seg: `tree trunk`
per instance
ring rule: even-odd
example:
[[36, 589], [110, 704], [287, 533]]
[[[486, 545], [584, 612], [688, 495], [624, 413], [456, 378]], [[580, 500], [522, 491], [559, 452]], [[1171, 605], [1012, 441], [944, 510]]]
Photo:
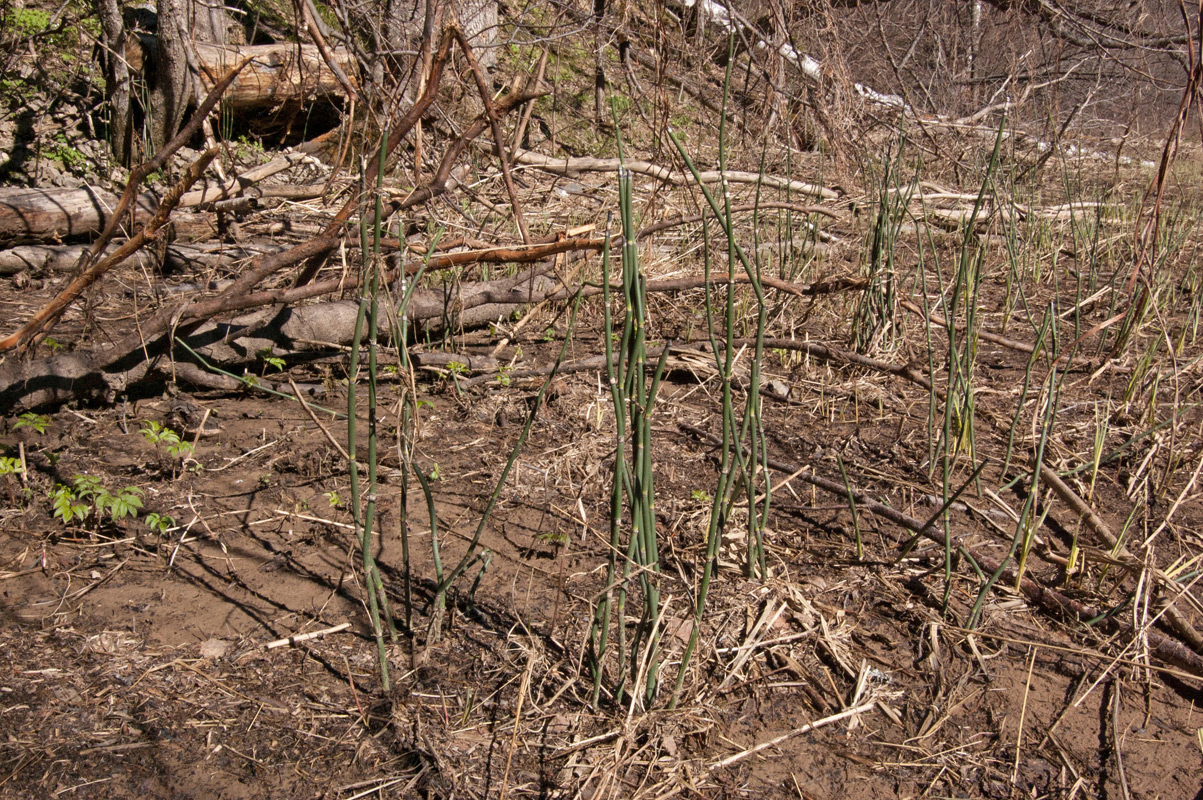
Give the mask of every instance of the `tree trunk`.
[[[490, 69], [496, 65], [496, 46], [498, 39], [498, 0], [452, 0], [438, 5], [447, 9], [442, 18], [445, 23], [454, 18], [473, 48], [478, 62], [484, 69]], [[388, 0], [384, 30], [388, 47], [395, 51], [418, 52], [424, 34], [434, 33], [432, 41], [437, 40], [438, 30], [426, 31], [426, 17], [429, 9], [427, 0]]]
[[108, 134], [110, 146], [117, 162], [123, 166], [129, 166], [131, 162], [132, 117], [130, 111], [131, 79], [128, 64], [125, 59], [127, 37], [121, 10], [117, 0], [98, 0], [97, 8], [102, 24], [106, 86], [109, 106]]
[[496, 51], [498, 26], [498, 0], [456, 0], [452, 4], [458, 18], [459, 24], [474, 51], [478, 62], [482, 68], [491, 69], [497, 65]]
[[153, 66], [147, 113], [150, 130], [152, 151], [156, 152], [166, 144], [180, 128], [189, 107], [199, 102], [202, 83], [193, 48], [194, 44], [224, 44], [228, 41], [230, 24], [222, 3], [217, 0], [157, 0], [157, 36], [154, 41]]
[[149, 105], [146, 111], [150, 129], [152, 152], [157, 152], [171, 139], [181, 126], [187, 107], [194, 99], [193, 85], [188, 67], [187, 48], [191, 45], [185, 27], [191, 15], [189, 11], [190, 0], [157, 0], [157, 37], [153, 63], [153, 77], [150, 82]]

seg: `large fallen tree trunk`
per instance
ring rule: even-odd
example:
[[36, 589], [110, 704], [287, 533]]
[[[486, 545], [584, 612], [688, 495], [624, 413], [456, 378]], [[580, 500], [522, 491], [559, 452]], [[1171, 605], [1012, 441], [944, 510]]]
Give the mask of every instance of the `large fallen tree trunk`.
[[[13, 361], [0, 366], [0, 405], [11, 413], [73, 401], [106, 402], [157, 375], [172, 375], [173, 361], [196, 362], [194, 354], [226, 370], [241, 372], [242, 367], [257, 360], [257, 353], [269, 347], [277, 354], [320, 352], [349, 343], [353, 337], [358, 305], [355, 301], [332, 301], [304, 306], [277, 306], [257, 309], [227, 322], [207, 321], [179, 328], [130, 347], [120, 346], [60, 354], [24, 363]], [[415, 291], [408, 308], [408, 318], [421, 327], [434, 330], [447, 326], [470, 328], [494, 321], [533, 300], [538, 301], [556, 290], [556, 283], [530, 272], [517, 277], [465, 286], [453, 295], [440, 290]], [[327, 293], [335, 287], [317, 284], [293, 290], [292, 294]], [[346, 288], [354, 288], [357, 280], [347, 279]]]
[[[253, 59], [222, 99], [227, 107], [244, 109], [276, 105], [287, 102], [300, 104], [320, 100], [334, 100], [347, 94], [338, 77], [326, 62], [317, 46], [286, 43], [263, 45], [229, 45], [193, 42], [204, 90], [208, 90], [232, 68], [246, 58]], [[127, 58], [134, 70], [142, 70], [147, 59], [145, 53], [157, 47], [155, 37], [144, 37], [127, 45]], [[328, 51], [332, 61], [342, 72], [353, 88], [357, 87], [354, 57], [344, 48], [333, 48]]]
[[[119, 201], [116, 195], [93, 186], [75, 189], [8, 187], [0, 187], [0, 246], [50, 241], [97, 234], [109, 224]], [[139, 198], [135, 208], [140, 221], [145, 221], [154, 211], [158, 202], [149, 198]]]
[[[336, 352], [353, 340], [358, 305], [355, 301], [341, 300], [301, 306], [291, 305], [304, 297], [323, 296], [340, 289], [355, 290], [358, 279], [353, 276], [273, 293], [274, 304], [258, 303], [256, 309], [226, 322], [200, 321], [143, 340], [135, 337], [113, 347], [55, 355], [25, 363], [11, 361], [0, 366], [0, 405], [11, 413], [73, 401], [108, 402], [140, 383], [169, 376], [195, 381], [197, 367], [215, 366], [237, 375], [257, 361], [258, 353], [268, 348], [279, 356], [295, 355], [303, 360]], [[464, 285], [457, 290], [415, 290], [407, 309], [407, 317], [419, 332], [479, 327], [504, 318], [524, 306], [546, 300], [566, 301], [576, 293], [542, 274], [549, 266], [543, 263], [513, 278]], [[863, 280], [842, 280], [806, 285], [770, 280], [765, 284], [795, 297], [863, 288]], [[670, 292], [697, 288], [706, 282], [699, 278], [649, 283], [648, 290]], [[727, 275], [712, 276], [711, 283], [725, 284]], [[193, 369], [176, 371], [176, 362], [192, 364]], [[599, 294], [600, 287], [586, 287], [583, 294]], [[737, 276], [737, 282], [746, 282], [746, 276]]]
[[[144, 249], [130, 257], [125, 264], [148, 270], [161, 269], [165, 272], [179, 272], [203, 269], [214, 269], [231, 266], [264, 253], [279, 252], [282, 247], [269, 244], [228, 245], [223, 243], [198, 245], [174, 243], [167, 246], [161, 265], [157, 253]], [[28, 271], [34, 275], [70, 271], [78, 267], [81, 258], [91, 247], [82, 243], [59, 245], [23, 245], [0, 251], [0, 277]], [[102, 258], [115, 252], [118, 245], [113, 243], [98, 255]], [[173, 291], [173, 287], [167, 287], [168, 294]]]
[[[252, 59], [223, 97], [223, 104], [228, 108], [247, 109], [281, 105], [286, 103], [300, 105], [316, 101], [332, 101], [345, 96], [345, 91], [337, 76], [326, 63], [317, 47], [313, 45], [281, 44], [250, 46], [213, 45], [197, 43], [195, 47], [202, 80], [207, 91], [228, 71], [248, 56]], [[342, 71], [347, 79], [355, 86], [355, 61], [346, 49], [334, 48], [330, 52], [333, 61]]]

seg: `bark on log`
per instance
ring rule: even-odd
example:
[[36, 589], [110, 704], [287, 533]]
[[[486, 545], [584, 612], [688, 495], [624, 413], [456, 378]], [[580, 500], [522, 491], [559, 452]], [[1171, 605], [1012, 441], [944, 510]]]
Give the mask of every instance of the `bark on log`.
[[[116, 396], [157, 372], [171, 373], [172, 358], [187, 362], [193, 358], [184, 347], [170, 348], [173, 341], [182, 341], [210, 362], [239, 373], [242, 366], [256, 362], [258, 352], [269, 347], [278, 353], [302, 353], [329, 345], [346, 345], [352, 340], [357, 312], [356, 301], [332, 301], [303, 306], [276, 306], [256, 310], [226, 322], [208, 322], [177, 328], [175, 335], [161, 334], [123, 353], [107, 348], [61, 354], [28, 362], [12, 360], [0, 366], [0, 406], [13, 414], [36, 407], [57, 405], [68, 401], [111, 402]], [[458, 295], [449, 298], [440, 290], [419, 290], [411, 298], [408, 318], [421, 329], [438, 330], [445, 324], [466, 328], [484, 325], [554, 291], [556, 284], [548, 278], [525, 273], [513, 278], [464, 286]]]
[[[227, 322], [206, 321], [179, 326], [174, 332], [134, 339], [124, 346], [73, 352], [28, 362], [12, 361], [0, 365], [0, 407], [10, 408], [10, 414], [75, 400], [110, 402], [121, 392], [157, 373], [175, 375], [173, 361], [196, 363], [189, 349], [211, 363], [236, 374], [256, 361], [258, 352], [269, 348], [277, 354], [301, 355], [345, 346], [353, 340], [358, 301], [330, 301], [308, 305], [289, 305], [288, 294], [305, 293], [310, 287], [302, 287], [279, 295], [279, 303], [250, 311]], [[543, 273], [549, 266], [543, 263], [513, 278], [464, 285], [450, 295], [443, 290], [415, 290], [407, 310], [407, 317], [419, 332], [478, 327], [494, 322], [527, 305], [547, 300], [564, 301], [571, 299], [575, 290], [566, 289]], [[798, 296], [862, 288], [860, 280], [838, 280], [805, 285], [770, 280], [768, 286]], [[650, 283], [648, 291], [679, 291], [704, 285], [700, 278]], [[322, 289], [323, 295], [338, 290], [339, 280]], [[599, 287], [587, 287], [583, 294], [599, 294]], [[727, 276], [711, 276], [711, 281], [726, 282]], [[382, 317], [391, 316], [392, 309], [382, 309]], [[171, 345], [183, 341], [188, 348]], [[387, 338], [387, 327], [380, 334]]]
[[[195, 246], [174, 242], [167, 247], [163, 267], [164, 271], [185, 272], [227, 267], [264, 253], [278, 252], [283, 248], [275, 245], [253, 246], [207, 245]], [[27, 270], [36, 274], [70, 271], [78, 265], [80, 257], [90, 249], [86, 244], [40, 245], [23, 245], [0, 251], [0, 276], [10, 276]], [[149, 270], [158, 269], [157, 257], [153, 252], [142, 250], [130, 257], [125, 264]], [[101, 258], [117, 250], [118, 244], [112, 244], [101, 253]], [[168, 294], [182, 290], [173, 285], [164, 288]]]
[[[233, 67], [250, 55], [253, 59], [222, 98], [227, 108], [248, 109], [276, 106], [288, 103], [299, 105], [315, 101], [333, 101], [345, 94], [337, 77], [324, 61], [318, 48], [313, 45], [279, 44], [251, 46], [225, 46], [197, 43], [195, 47], [203, 82], [207, 91]], [[330, 54], [355, 86], [355, 61], [347, 49], [335, 48]]]
[[[93, 235], [104, 229], [119, 201], [117, 196], [101, 189], [90, 187], [75, 189], [49, 189], [14, 187], [0, 187], [0, 246], [4, 246]], [[150, 197], [139, 198], [136, 209], [139, 219], [149, 219], [158, 203]]]
[[[840, 198], [840, 193], [833, 189], [783, 177], [749, 172], [728, 170], [725, 174], [713, 170], [698, 173], [702, 183], [719, 183], [725, 178], [730, 183], [751, 184], [792, 191], [825, 200], [834, 200]], [[583, 157], [579, 158], [548, 156], [528, 150], [514, 150], [513, 157], [514, 162], [535, 167], [544, 171], [569, 176], [584, 171], [617, 172], [620, 165], [620, 159]], [[628, 161], [621, 164], [630, 172], [646, 175], [674, 185], [693, 185], [694, 179], [690, 173], [645, 161]]]

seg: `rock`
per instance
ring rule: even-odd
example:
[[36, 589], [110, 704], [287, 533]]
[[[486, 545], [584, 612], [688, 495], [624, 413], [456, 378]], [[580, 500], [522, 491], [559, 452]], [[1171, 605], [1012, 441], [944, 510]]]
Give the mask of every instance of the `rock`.
[[57, 185], [56, 181], [63, 175], [62, 171], [54, 162], [48, 161], [42, 161], [37, 175], [41, 182]]

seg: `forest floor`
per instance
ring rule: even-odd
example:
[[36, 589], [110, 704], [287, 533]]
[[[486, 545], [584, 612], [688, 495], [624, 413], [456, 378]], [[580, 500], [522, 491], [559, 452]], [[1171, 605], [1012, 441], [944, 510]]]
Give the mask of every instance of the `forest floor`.
[[[720, 434], [722, 390], [700, 288], [649, 294], [650, 341], [673, 346], [650, 426], [661, 587], [659, 696], [645, 709], [640, 693], [613, 694], [622, 665], [610, 652], [599, 704], [591, 706], [589, 629], [606, 581], [616, 417], [604, 368], [586, 360], [605, 351], [602, 299], [584, 300], [572, 331], [566, 302], [410, 346], [413, 351], [496, 357], [508, 368], [479, 376], [456, 365], [418, 369], [411, 384], [390, 348], [379, 386], [380, 481], [374, 553], [401, 633], [385, 643], [393, 687], [383, 693], [351, 513], [346, 422], [247, 384], [235, 392], [150, 381], [112, 399], [5, 414], [0, 441], [9, 468], [0, 477], [0, 707], [0, 797], [126, 798], [597, 797], [802, 798], [961, 797], [1203, 798], [1203, 674], [1166, 659], [1155, 643], [1181, 634], [1154, 618], [1169, 600], [1193, 629], [1203, 628], [1196, 581], [1203, 565], [1199, 314], [1203, 305], [1198, 198], [1184, 178], [1173, 195], [1150, 309], [1115, 353], [1114, 328], [1088, 333], [1121, 310], [1136, 205], [1153, 170], [1142, 164], [1101, 168], [1086, 155], [1062, 156], [1014, 202], [1073, 214], [990, 214], [980, 237], [935, 226], [922, 203], [907, 202], [874, 262], [872, 221], [889, 156], [885, 147], [861, 168], [848, 167], [836, 218], [773, 211], [739, 218], [742, 239], [774, 275], [796, 287], [849, 278], [869, 285], [808, 297], [770, 289], [767, 336], [830, 350], [767, 346], [762, 365], [764, 439], [772, 489], [763, 576], [746, 577], [748, 496], [734, 496], [696, 652], [674, 709], [667, 706], [691, 629], [718, 471], [718, 448], [697, 430]], [[36, 355], [120, 340], [160, 305], [238, 273], [237, 264], [165, 274], [119, 266], [66, 314]], [[540, 236], [605, 221], [618, 207], [612, 174], [557, 175], [521, 170], [518, 196]], [[435, 571], [426, 501], [397, 448], [400, 401], [411, 390], [420, 413], [413, 458], [429, 477], [444, 565], [463, 556], [529, 415], [534, 421], [478, 542], [491, 556], [458, 579], [445, 616], [431, 615]], [[432, 202], [409, 242], [429, 245], [437, 221], [479, 241], [515, 241], [494, 159], [472, 154], [472, 199]], [[293, 380], [318, 407], [346, 410], [348, 350], [332, 346], [300, 357], [268, 352], [243, 364], [262, 384]], [[296, 243], [321, 226], [338, 204], [319, 200], [260, 208], [223, 232], [227, 243]], [[990, 134], [942, 139], [954, 165], [918, 175], [950, 187], [932, 206], [963, 210], [987, 178]], [[644, 269], [652, 281], [701, 275], [702, 227], [692, 223], [641, 243]], [[1107, 616], [1096, 620], [1036, 601], [1008, 573], [984, 593], [975, 560], [1007, 561], [1017, 529], [1029, 532], [1026, 578]], [[51, 272], [0, 277], [0, 317], [5, 335], [47, 303], [70, 277]], [[945, 427], [948, 365], [967, 354], [972, 367], [973, 445]], [[697, 192], [636, 177], [636, 211], [647, 223], [700, 208]], [[77, 488], [89, 482], [143, 503], [136, 517], [103, 518]], [[1043, 481], [1028, 511], [1035, 451], [1096, 514], [1095, 524]], [[925, 522], [968, 480], [930, 541], [873, 511], [873, 502]], [[797, 153], [764, 169], [819, 182], [823, 159]], [[736, 336], [755, 336], [756, 298], [745, 285], [736, 296]], [[737, 168], [758, 170], [762, 142], [746, 129], [732, 150]], [[957, 296], [977, 311], [964, 338], [921, 313], [964, 315]], [[73, 486], [84, 515], [66, 524], [55, 515], [54, 492]], [[981, 264], [971, 294], [953, 289], [966, 251]], [[273, 181], [309, 185], [329, 174], [311, 162]], [[752, 346], [736, 359], [735, 403], [742, 408]], [[271, 159], [271, 149], [227, 153], [229, 169]], [[855, 489], [861, 502], [815, 489], [809, 474]], [[358, 457], [365, 457], [367, 388], [360, 373]], [[626, 631], [642, 629], [633, 579]], [[565, 366], [534, 402], [566, 339]], [[600, 279], [600, 257], [576, 262], [584, 279]], [[668, 158], [634, 135], [637, 157]], [[39, 164], [31, 155], [18, 182], [32, 183]], [[732, 202], [754, 202], [756, 186], [742, 186]], [[455, 275], [463, 284], [481, 278], [478, 265]], [[270, 643], [347, 624], [312, 639]]]

